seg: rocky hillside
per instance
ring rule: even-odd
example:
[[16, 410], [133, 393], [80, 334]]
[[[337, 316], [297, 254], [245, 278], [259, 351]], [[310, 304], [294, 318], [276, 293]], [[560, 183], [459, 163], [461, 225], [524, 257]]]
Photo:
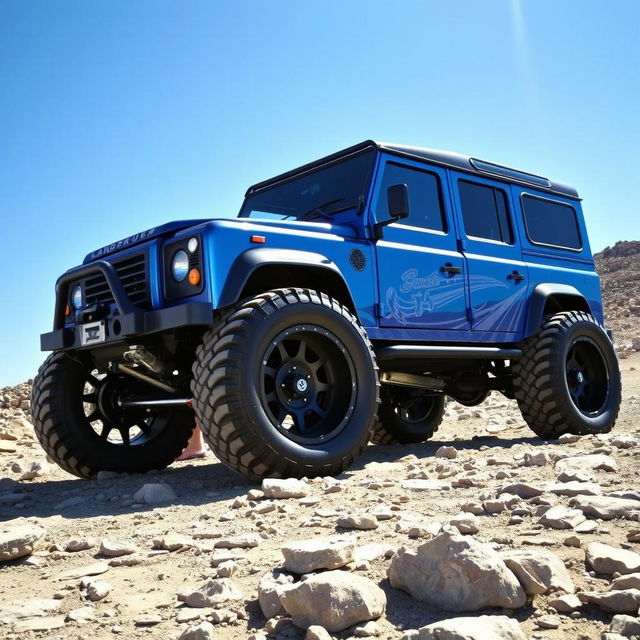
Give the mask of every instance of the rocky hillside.
[[604, 303], [607, 325], [614, 329], [617, 345], [625, 356], [630, 347], [640, 351], [640, 241], [621, 241], [595, 255], [597, 271], [601, 277]]

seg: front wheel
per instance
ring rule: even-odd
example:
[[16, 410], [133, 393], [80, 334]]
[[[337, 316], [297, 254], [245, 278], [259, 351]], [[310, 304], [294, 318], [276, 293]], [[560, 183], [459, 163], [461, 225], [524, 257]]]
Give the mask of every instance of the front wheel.
[[513, 380], [515, 395], [524, 419], [533, 431], [542, 438], [553, 439], [565, 433], [583, 435], [609, 432], [615, 424], [621, 401], [621, 382], [618, 364], [612, 343], [603, 329], [590, 314], [580, 311], [565, 311], [546, 318], [540, 330], [523, 344], [523, 357], [513, 363]]
[[119, 399], [128, 394], [149, 394], [148, 384], [122, 375], [102, 374], [91, 370], [64, 353], [55, 353], [48, 356], [35, 377], [32, 392], [32, 416], [36, 435], [48, 455], [63, 469], [76, 476], [90, 478], [102, 470], [118, 472], [137, 473], [163, 468], [173, 462], [185, 447], [194, 429], [193, 413], [185, 410], [172, 410], [148, 414], [121, 409]]
[[206, 439], [218, 458], [237, 471], [254, 478], [332, 475], [339, 473], [359, 455], [369, 440], [379, 401], [379, 383], [373, 350], [365, 333], [349, 310], [325, 294], [307, 289], [281, 289], [268, 292], [240, 304], [218, 325], [205, 334], [194, 364], [192, 390], [197, 418]]
[[376, 444], [399, 444], [423, 442], [434, 435], [443, 419], [445, 407], [445, 395], [440, 393], [430, 393], [417, 389], [388, 385], [384, 385], [382, 389], [378, 424], [375, 429], [372, 440]]

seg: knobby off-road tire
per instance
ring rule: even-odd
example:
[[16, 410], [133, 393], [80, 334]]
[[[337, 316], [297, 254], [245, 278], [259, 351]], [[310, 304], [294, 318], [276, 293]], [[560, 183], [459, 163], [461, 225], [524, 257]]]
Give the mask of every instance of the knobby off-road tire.
[[540, 330], [523, 344], [523, 357], [513, 362], [513, 380], [516, 398], [524, 419], [532, 430], [543, 439], [554, 439], [565, 433], [584, 435], [610, 432], [616, 422], [621, 400], [621, 382], [618, 364], [612, 344], [604, 330], [590, 314], [580, 311], [565, 311], [546, 318]]
[[241, 303], [217, 325], [205, 334], [193, 367], [192, 389], [197, 420], [207, 441], [219, 459], [238, 472], [253, 478], [335, 475], [346, 468], [362, 451], [369, 441], [379, 402], [378, 370], [371, 344], [357, 320], [346, 307], [323, 293], [307, 289], [290, 288], [270, 291]]
[[373, 443], [382, 445], [414, 443], [422, 442], [431, 438], [438, 429], [443, 419], [445, 407], [445, 394], [430, 394], [414, 389], [383, 384], [381, 392], [381, 403], [379, 411], [379, 417], [371, 439]]
[[[133, 417], [115, 425], [102, 416], [97, 406], [98, 389], [110, 394], [116, 391], [115, 385], [122, 386], [129, 383], [125, 380], [109, 381], [97, 378], [82, 365], [63, 353], [55, 353], [48, 356], [35, 377], [32, 392], [31, 409], [36, 435], [47, 454], [63, 469], [76, 476], [90, 478], [102, 470], [131, 473], [144, 472], [165, 467], [175, 460], [185, 447], [194, 429], [194, 421], [192, 412], [175, 410], [149, 418]], [[114, 438], [114, 430], [120, 435]]]

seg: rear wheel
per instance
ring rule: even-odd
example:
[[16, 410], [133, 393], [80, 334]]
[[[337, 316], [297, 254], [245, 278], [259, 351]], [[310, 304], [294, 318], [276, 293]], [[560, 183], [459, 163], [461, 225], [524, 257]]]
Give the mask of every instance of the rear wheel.
[[124, 396], [149, 394], [150, 390], [146, 383], [121, 375], [101, 374], [84, 366], [64, 353], [53, 353], [45, 360], [34, 381], [32, 393], [32, 415], [36, 434], [45, 451], [60, 467], [77, 476], [90, 478], [102, 470], [132, 473], [164, 468], [174, 460], [185, 447], [194, 427], [193, 412], [186, 410], [172, 410], [149, 414], [121, 408], [119, 400]]
[[438, 429], [443, 418], [445, 406], [445, 395], [436, 393], [430, 393], [405, 387], [387, 385], [383, 385], [381, 396], [381, 404], [379, 414], [379, 419], [372, 437], [372, 442], [379, 444], [415, 443], [424, 441], [432, 437]]
[[553, 439], [565, 433], [580, 434], [606, 433], [614, 427], [621, 401], [621, 382], [618, 364], [613, 346], [606, 333], [590, 314], [580, 311], [566, 311], [548, 317], [539, 331], [523, 344], [523, 357], [513, 363], [513, 380], [516, 398], [524, 418], [532, 430], [541, 437]]
[[220, 459], [238, 472], [253, 477], [295, 477], [338, 474], [359, 455], [369, 440], [378, 404], [379, 385], [372, 347], [363, 330], [347, 309], [324, 294], [306, 289], [282, 289], [268, 292], [241, 304], [218, 325], [205, 334], [194, 365], [192, 388], [197, 419], [210, 446]]

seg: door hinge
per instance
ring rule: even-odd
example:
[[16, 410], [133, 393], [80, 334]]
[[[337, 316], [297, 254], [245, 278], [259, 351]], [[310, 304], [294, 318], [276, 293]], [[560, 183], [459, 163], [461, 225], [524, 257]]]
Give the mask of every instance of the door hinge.
[[465, 250], [465, 248], [464, 243], [462, 238], [457, 238], [456, 240], [457, 250], [459, 253], [463, 253]]
[[382, 316], [382, 305], [379, 303], [374, 303], [373, 309], [374, 317], [379, 320]]
[[470, 324], [472, 324], [474, 320], [474, 316], [473, 312], [471, 308], [467, 308], [467, 317]]

